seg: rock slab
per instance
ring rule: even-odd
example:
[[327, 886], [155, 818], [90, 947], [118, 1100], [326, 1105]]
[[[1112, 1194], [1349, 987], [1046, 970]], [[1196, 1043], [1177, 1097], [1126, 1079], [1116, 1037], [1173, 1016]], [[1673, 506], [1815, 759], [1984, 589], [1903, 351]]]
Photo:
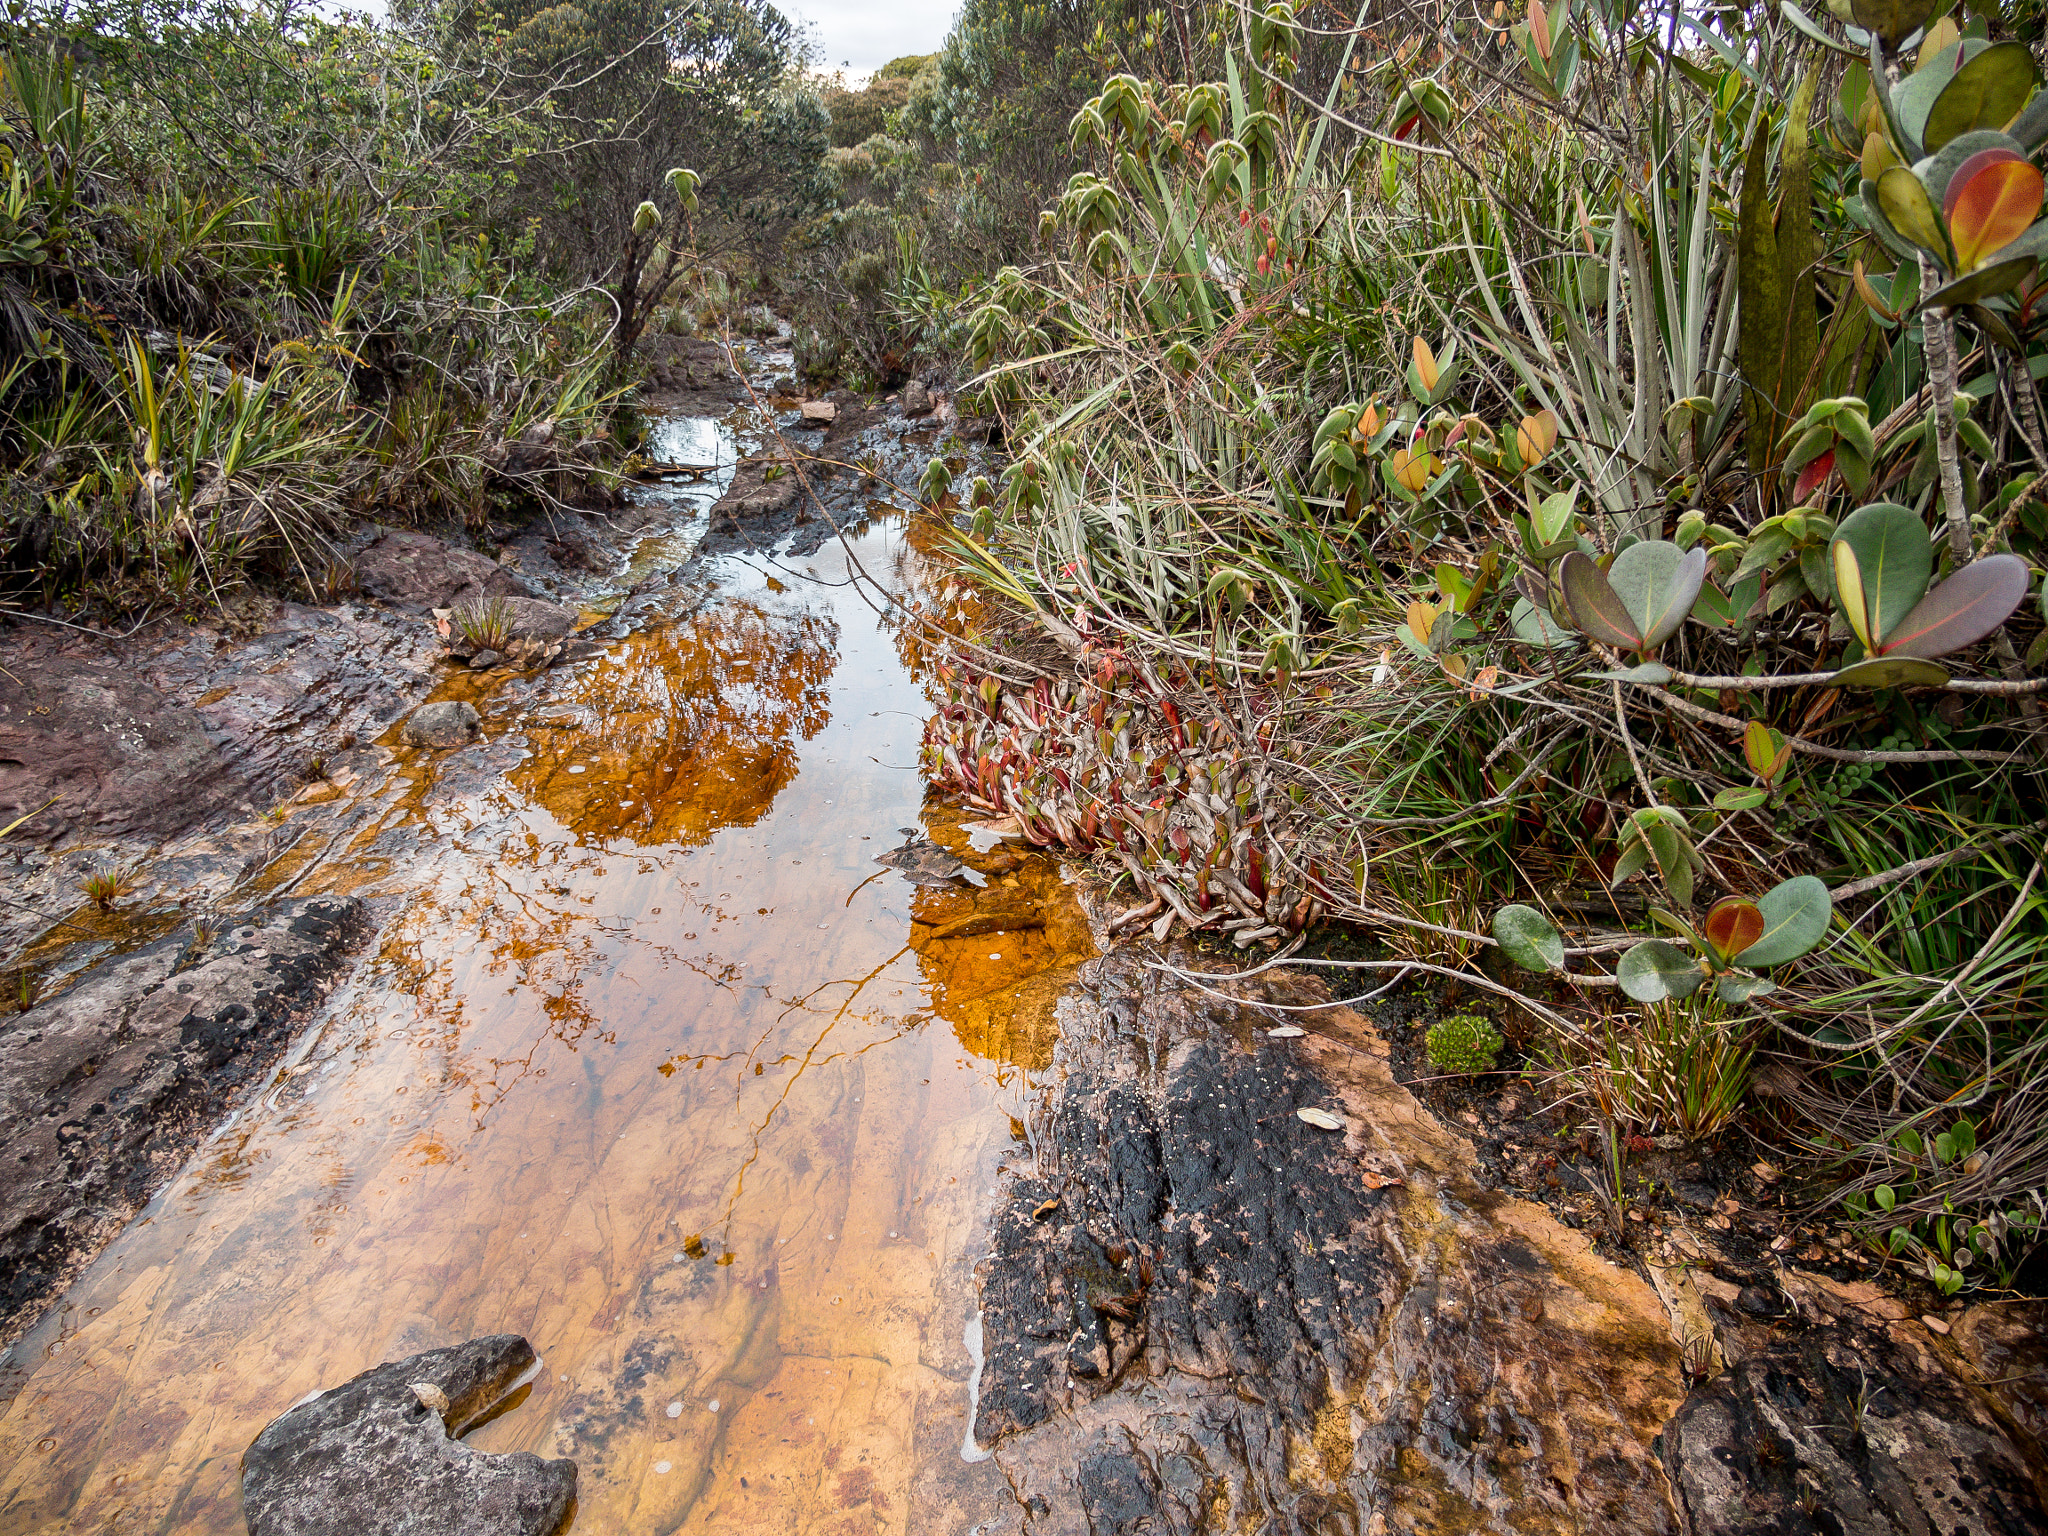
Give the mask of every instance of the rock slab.
[[516, 575], [482, 554], [459, 548], [426, 534], [408, 530], [390, 530], [361, 552], [354, 560], [355, 577], [364, 592], [394, 606], [418, 610], [448, 608], [497, 597], [532, 597], [530, 589]]
[[2048, 1517], [2035, 1476], [2042, 1451], [2010, 1404], [1971, 1384], [1973, 1360], [1960, 1372], [1918, 1323], [1882, 1314], [1905, 1311], [1888, 1297], [1867, 1299], [1867, 1314], [1810, 1285], [1797, 1315], [1786, 1318], [1728, 1370], [1690, 1394], [1659, 1441], [1687, 1536], [1921, 1536], [1925, 1533], [2019, 1536], [2048, 1530]]
[[574, 1461], [520, 1453], [497, 1455], [470, 1451], [454, 1437], [518, 1390], [540, 1365], [529, 1343], [517, 1335], [498, 1335], [380, 1365], [289, 1410], [262, 1430], [243, 1457], [243, 1505], [251, 1536], [554, 1536], [569, 1522], [578, 1474]]
[[128, 671], [109, 663], [58, 655], [0, 674], [0, 824], [32, 811], [56, 796], [56, 803], [29, 822], [17, 836], [47, 843], [69, 834], [109, 837], [173, 832], [219, 806], [227, 794], [220, 755], [198, 712], [169, 698]]
[[283, 1052], [296, 1019], [318, 1000], [364, 926], [364, 908], [354, 898], [304, 898], [237, 927], [198, 950], [189, 929], [102, 965], [69, 990], [10, 1021], [0, 1045], [0, 1339], [18, 1337], [40, 1309], [178, 1171], [193, 1148], [216, 1126], [245, 1086], [264, 1077]]

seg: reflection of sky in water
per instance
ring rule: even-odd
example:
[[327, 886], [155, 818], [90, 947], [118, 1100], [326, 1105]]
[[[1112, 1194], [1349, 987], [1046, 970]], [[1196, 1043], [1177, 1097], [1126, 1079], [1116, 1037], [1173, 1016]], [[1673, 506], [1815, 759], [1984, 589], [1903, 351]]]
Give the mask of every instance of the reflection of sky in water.
[[[413, 846], [376, 947], [338, 994], [296, 1074], [212, 1145], [21, 1347], [0, 1439], [0, 1526], [10, 1531], [162, 1529], [240, 1536], [235, 1466], [257, 1429], [297, 1398], [384, 1359], [487, 1332], [523, 1332], [549, 1362], [528, 1403], [477, 1433], [478, 1447], [574, 1454], [580, 1466], [578, 1531], [838, 1530], [845, 1466], [866, 1466], [898, 1516], [927, 1444], [955, 1459], [965, 1431], [964, 1319], [994, 1165], [1050, 1041], [1035, 975], [1078, 954], [1041, 925], [909, 948], [914, 929], [984, 901], [1030, 908], [1058, 884], [1049, 864], [997, 876], [985, 894], [918, 891], [872, 859], [928, 816], [916, 760], [927, 702], [890, 629], [844, 585], [845, 559], [831, 547], [768, 571], [740, 559], [719, 563], [725, 598], [694, 617], [633, 635], [510, 721], [529, 749], [509, 775], [475, 796], [430, 795], [390, 815]], [[894, 570], [900, 531], [878, 524], [856, 546], [869, 572]], [[730, 434], [709, 426], [664, 440], [669, 451], [734, 454]]]

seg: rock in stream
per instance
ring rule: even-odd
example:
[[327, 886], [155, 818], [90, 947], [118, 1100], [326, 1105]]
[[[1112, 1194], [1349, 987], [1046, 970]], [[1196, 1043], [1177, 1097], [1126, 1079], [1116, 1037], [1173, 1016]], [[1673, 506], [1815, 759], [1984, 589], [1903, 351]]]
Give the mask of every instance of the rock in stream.
[[0, 1165], [12, 1171], [0, 1184], [0, 1336], [13, 1338], [180, 1166], [250, 1084], [261, 1079], [282, 1055], [295, 1023], [322, 995], [365, 925], [362, 904], [354, 899], [311, 896], [274, 909], [257, 923], [245, 920], [201, 951], [188, 928], [98, 967], [71, 989], [11, 1020], [0, 1038]]
[[296, 1406], [264, 1428], [243, 1458], [243, 1505], [251, 1536], [553, 1536], [567, 1524], [576, 1490], [576, 1464], [521, 1452], [498, 1455], [472, 1452], [454, 1437], [498, 1406], [536, 1372], [539, 1363], [528, 1341], [515, 1335], [497, 1335], [383, 1364]]

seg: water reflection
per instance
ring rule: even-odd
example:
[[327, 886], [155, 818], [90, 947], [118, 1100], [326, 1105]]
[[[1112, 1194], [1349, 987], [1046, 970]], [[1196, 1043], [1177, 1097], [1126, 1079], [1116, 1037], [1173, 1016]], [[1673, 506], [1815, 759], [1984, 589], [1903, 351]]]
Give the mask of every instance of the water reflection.
[[572, 720], [534, 734], [532, 753], [511, 775], [511, 785], [587, 839], [623, 838], [646, 846], [697, 843], [718, 827], [744, 825], [759, 819], [798, 770], [800, 744], [815, 737], [831, 717], [828, 681], [838, 658], [837, 624], [828, 613], [771, 609], [734, 599], [687, 623], [637, 632], [598, 659], [579, 681]]
[[[911, 823], [965, 854], [954, 819], [927, 808], [914, 766], [926, 699], [888, 630], [845, 589], [733, 565], [722, 599], [699, 616], [620, 641], [564, 694], [504, 707], [492, 724], [529, 744], [511, 773], [472, 793], [430, 791], [434, 763], [394, 772], [384, 826], [333, 879], [384, 899], [385, 925], [283, 1079], [201, 1156], [7, 1360], [0, 1450], [0, 1532], [172, 1530], [239, 1536], [238, 1456], [262, 1424], [305, 1393], [424, 1347], [498, 1330], [525, 1333], [548, 1362], [526, 1405], [475, 1432], [474, 1445], [575, 1455], [581, 1466], [579, 1531], [837, 1530], [856, 1507], [896, 1530], [965, 1530], [1007, 1497], [993, 1464], [965, 1467], [964, 1325], [987, 1192], [1035, 1070], [1049, 1060], [1054, 982], [1089, 946], [1052, 863], [1010, 851], [976, 859], [988, 883], [977, 890], [916, 890], [872, 862]], [[892, 570], [899, 535], [878, 525], [858, 545], [869, 571]], [[808, 563], [825, 582], [845, 575], [830, 551]]]

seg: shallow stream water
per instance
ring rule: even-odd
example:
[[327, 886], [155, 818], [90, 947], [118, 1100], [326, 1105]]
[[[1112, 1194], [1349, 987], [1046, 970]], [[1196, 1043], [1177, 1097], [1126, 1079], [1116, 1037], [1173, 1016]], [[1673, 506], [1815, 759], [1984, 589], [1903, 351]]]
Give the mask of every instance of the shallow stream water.
[[[488, 736], [469, 766], [391, 748], [389, 776], [351, 791], [377, 803], [367, 825], [296, 887], [369, 897], [382, 925], [263, 1096], [210, 1142], [8, 1358], [0, 1385], [0, 1531], [240, 1532], [239, 1456], [263, 1425], [301, 1398], [387, 1359], [481, 1334], [523, 1333], [546, 1362], [525, 1400], [469, 1436], [472, 1447], [574, 1456], [581, 1468], [576, 1533], [686, 1530], [967, 1530], [1005, 1500], [1003, 1479], [968, 1444], [972, 1266], [984, 1248], [989, 1193], [1051, 1045], [1050, 998], [1088, 943], [1055, 866], [997, 854], [980, 886], [923, 890], [873, 861], [913, 827], [968, 853], [968, 839], [927, 796], [915, 760], [929, 701], [919, 648], [848, 581], [847, 553], [831, 543], [812, 558], [720, 560], [711, 593], [632, 626], [594, 660], [533, 685], [454, 673], [442, 692], [478, 703]], [[850, 543], [864, 569], [898, 592], [929, 581], [907, 516], [878, 508]], [[619, 583], [640, 582], [685, 560], [718, 481], [674, 498]], [[732, 459], [730, 439], [701, 422], [671, 424], [665, 456]], [[970, 913], [975, 936], [935, 940], [928, 925]]]

